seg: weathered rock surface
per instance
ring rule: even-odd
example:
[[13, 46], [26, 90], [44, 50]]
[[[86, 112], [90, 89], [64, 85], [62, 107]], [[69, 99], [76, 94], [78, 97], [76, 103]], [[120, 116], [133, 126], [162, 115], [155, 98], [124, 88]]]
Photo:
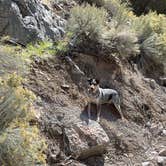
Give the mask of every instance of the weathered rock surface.
[[42, 4], [40, 0], [0, 0], [0, 36], [7, 35], [15, 39], [19, 42], [23, 44], [27, 44], [29, 42], [36, 40], [42, 40], [48, 38], [53, 39], [51, 40], [56, 40], [61, 37], [64, 33], [63, 27], [65, 23], [65, 21], [59, 17], [55, 15], [53, 15], [47, 6]]
[[109, 139], [107, 135], [103, 129], [96, 121], [89, 122], [91, 123], [87, 125], [86, 123], [82, 122], [81, 122], [74, 124], [68, 128], [65, 129], [65, 133], [67, 138], [68, 138], [69, 143], [69, 147], [72, 155], [73, 154], [76, 158], [81, 158], [81, 159], [96, 155], [102, 154], [105, 150], [109, 142]]

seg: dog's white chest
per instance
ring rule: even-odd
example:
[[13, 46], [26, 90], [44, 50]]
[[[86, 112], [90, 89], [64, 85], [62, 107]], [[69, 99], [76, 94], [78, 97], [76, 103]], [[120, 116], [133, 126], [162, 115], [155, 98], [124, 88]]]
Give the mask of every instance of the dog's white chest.
[[89, 100], [91, 103], [95, 103], [98, 104], [99, 103], [99, 99], [98, 98], [94, 98], [90, 97]]

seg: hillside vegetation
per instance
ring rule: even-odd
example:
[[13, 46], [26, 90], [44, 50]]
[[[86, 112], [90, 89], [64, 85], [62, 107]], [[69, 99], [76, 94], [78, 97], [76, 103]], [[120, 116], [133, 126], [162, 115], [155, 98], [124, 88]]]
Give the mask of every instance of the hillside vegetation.
[[[140, 163], [152, 160], [152, 164], [156, 165], [160, 163], [150, 156], [153, 151], [151, 150], [156, 148], [158, 153], [162, 146], [166, 148], [164, 143], [166, 119], [165, 118], [166, 108], [165, 104], [166, 100], [166, 59], [166, 18], [165, 11], [166, 1], [145, 1], [138, 0], [134, 1], [120, 0], [77, 0], [73, 1], [67, 0], [43, 0], [43, 3], [50, 8], [57, 18], [62, 17], [66, 19], [66, 26], [61, 39], [55, 41], [48, 39], [41, 41], [34, 39], [34, 42], [23, 45], [16, 40], [9, 36], [2, 35], [0, 42], [0, 165], [5, 166], [38, 166], [51, 165], [92, 166], [107, 166], [104, 164], [119, 165]], [[90, 136], [86, 133], [86, 129], [79, 130], [77, 134], [82, 143], [82, 139], [80, 135], [81, 131], [85, 137], [83, 145], [87, 143], [87, 147], [80, 152], [78, 156], [72, 151], [70, 139], [73, 133], [78, 130], [77, 121], [81, 123], [87, 119], [86, 108], [86, 85], [85, 80], [89, 77], [95, 77], [101, 79], [101, 86], [114, 88], [119, 92], [121, 99], [121, 105], [126, 122], [119, 121], [119, 116], [115, 108], [111, 106], [112, 113], [105, 105], [102, 117], [102, 122], [98, 124], [107, 135], [110, 142], [105, 154], [100, 152], [100, 148], [97, 147], [96, 153], [89, 150], [93, 146], [93, 141], [98, 139], [94, 130]], [[74, 63], [67, 61], [65, 57], [70, 57]], [[78, 69], [83, 73], [84, 77], [78, 73]], [[75, 62], [78, 68], [73, 68]], [[93, 121], [96, 115], [93, 112]], [[62, 15], [57, 17], [57, 12]], [[150, 153], [143, 155], [145, 151]], [[135, 157], [129, 157], [131, 153]], [[92, 146], [90, 141], [92, 135]], [[157, 126], [154, 130], [153, 125]], [[91, 107], [95, 110], [95, 106]]]

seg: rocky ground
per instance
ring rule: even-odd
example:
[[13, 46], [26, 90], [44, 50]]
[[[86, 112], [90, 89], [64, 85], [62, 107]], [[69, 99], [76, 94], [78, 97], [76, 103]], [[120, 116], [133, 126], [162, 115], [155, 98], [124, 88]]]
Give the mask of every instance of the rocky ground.
[[87, 124], [87, 108], [85, 88], [81, 88], [83, 84], [86, 87], [85, 79], [70, 65], [63, 59], [56, 57], [44, 60], [36, 59], [32, 67], [31, 73], [28, 77], [29, 81], [26, 86], [33, 91], [39, 97], [35, 105], [37, 111], [36, 115], [40, 124], [42, 133], [46, 136], [49, 146], [47, 153], [47, 160], [49, 165], [55, 166], [60, 165], [81, 166], [85, 165], [90, 166], [127, 165], [136, 166], [161, 165], [165, 166], [166, 158], [166, 121], [165, 117], [166, 109], [166, 88], [157, 84], [154, 79], [147, 78], [141, 74], [136, 65], [131, 65], [125, 61], [113, 58], [107, 60], [88, 55], [79, 54], [73, 59], [87, 77], [96, 77], [101, 79], [101, 87], [107, 87], [114, 88], [120, 93], [121, 101], [121, 105], [126, 121], [122, 121], [118, 113], [113, 105], [103, 105], [100, 124], [96, 122], [96, 108], [94, 104], [92, 108], [93, 115], [90, 124]]

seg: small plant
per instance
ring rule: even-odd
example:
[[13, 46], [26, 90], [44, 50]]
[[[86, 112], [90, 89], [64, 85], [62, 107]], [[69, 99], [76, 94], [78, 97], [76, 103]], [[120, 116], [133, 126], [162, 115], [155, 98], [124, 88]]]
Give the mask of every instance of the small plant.
[[55, 53], [54, 46], [53, 48], [53, 43], [48, 41], [42, 41], [34, 44], [30, 44], [25, 48], [27, 49], [22, 50], [21, 56], [25, 58], [30, 58], [34, 56], [48, 57], [49, 56]]
[[86, 41], [94, 41], [98, 40], [101, 36], [102, 32], [106, 19], [107, 14], [105, 10], [103, 9], [96, 8], [95, 6], [91, 6], [87, 4], [86, 6], [78, 6], [74, 7], [71, 11], [71, 17], [69, 21], [68, 27], [69, 31], [71, 31], [76, 38], [76, 43], [80, 43]]

